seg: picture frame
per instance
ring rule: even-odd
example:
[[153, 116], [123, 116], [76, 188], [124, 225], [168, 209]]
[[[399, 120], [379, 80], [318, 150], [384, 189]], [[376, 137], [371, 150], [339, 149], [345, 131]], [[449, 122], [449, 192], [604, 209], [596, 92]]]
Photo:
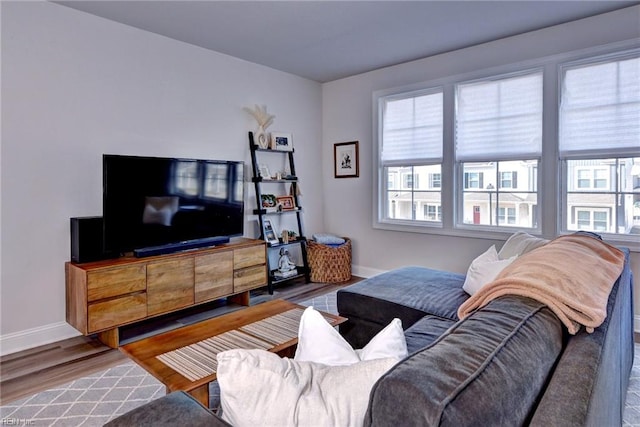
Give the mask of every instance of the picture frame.
[[269, 219], [263, 219], [263, 232], [264, 240], [270, 244], [275, 245], [279, 244], [279, 240], [278, 235]]
[[271, 149], [278, 151], [293, 151], [292, 135], [291, 133], [273, 132], [271, 134]]
[[266, 180], [271, 179], [270, 171], [268, 165], [264, 164], [259, 164], [258, 166], [259, 170], [260, 171], [258, 171], [263, 180], [268, 179]]
[[282, 206], [282, 210], [286, 211], [289, 210], [293, 210], [296, 208], [295, 203], [294, 197], [289, 195], [285, 196], [280, 196], [276, 197], [277, 202], [277, 206], [278, 205]]
[[359, 177], [359, 141], [350, 141], [352, 142], [334, 143], [334, 178], [352, 178]]
[[277, 199], [275, 195], [271, 194], [261, 194], [261, 204], [262, 208], [268, 209], [269, 208], [276, 208], [277, 206]]

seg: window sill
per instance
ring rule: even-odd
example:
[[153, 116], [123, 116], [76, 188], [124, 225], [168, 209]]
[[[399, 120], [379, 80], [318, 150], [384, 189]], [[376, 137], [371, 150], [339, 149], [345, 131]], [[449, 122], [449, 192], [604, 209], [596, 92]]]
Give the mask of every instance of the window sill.
[[[522, 231], [535, 236], [550, 239], [556, 236], [544, 236], [539, 230], [535, 230], [524, 228], [515, 228], [497, 230], [486, 227], [469, 227], [461, 226], [454, 228], [446, 228], [442, 223], [432, 224], [416, 224], [405, 221], [374, 221], [373, 225], [373, 229], [401, 232], [415, 233], [467, 238], [473, 238], [489, 240], [500, 240], [505, 241], [515, 232]], [[640, 235], [621, 235], [603, 234], [602, 236], [604, 241], [615, 246], [628, 248], [632, 253], [640, 253]], [[557, 235], [566, 235], [574, 233], [574, 231], [565, 231]]]

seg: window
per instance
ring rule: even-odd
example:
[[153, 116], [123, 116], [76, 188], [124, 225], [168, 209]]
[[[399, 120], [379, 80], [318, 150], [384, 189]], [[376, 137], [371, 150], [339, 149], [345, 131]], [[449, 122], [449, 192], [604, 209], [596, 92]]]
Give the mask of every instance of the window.
[[400, 223], [409, 221], [418, 224], [426, 225], [441, 222], [441, 174], [443, 127], [443, 91], [439, 90], [423, 91], [381, 98], [379, 104], [381, 112], [380, 149], [381, 182], [387, 185], [382, 191], [384, 195], [380, 203], [379, 218], [382, 222]]
[[432, 173], [430, 174], [429, 175], [429, 184], [430, 188], [441, 188], [441, 174], [439, 173]]
[[464, 189], [478, 189], [483, 188], [483, 172], [464, 172]]
[[433, 221], [441, 221], [441, 206], [437, 205], [432, 205], [426, 204], [428, 205], [424, 205], [424, 216], [426, 220]]
[[[535, 183], [528, 183], [524, 190], [516, 192], [518, 175], [534, 180], [542, 148], [542, 71], [536, 70], [521, 74], [497, 77], [456, 85], [456, 115], [455, 119], [456, 167], [463, 178], [464, 185], [457, 190], [458, 204], [458, 225], [474, 226], [538, 228], [536, 212], [537, 206], [537, 192]], [[517, 220], [516, 212], [521, 212]]]
[[592, 167], [590, 168], [580, 167], [582, 168], [576, 168], [577, 189], [599, 189], [603, 190], [610, 189], [609, 184], [609, 170], [604, 168], [596, 168]]
[[403, 176], [403, 189], [408, 189], [410, 190], [414, 188], [419, 188], [419, 179], [418, 175], [414, 175], [413, 170], [412, 168], [408, 173], [404, 173]]
[[462, 76], [450, 76], [426, 83], [420, 91], [413, 84], [402, 92], [392, 89], [375, 92], [376, 158], [374, 172], [374, 228], [462, 236], [499, 238], [511, 234], [515, 229], [552, 236], [579, 230], [596, 231], [617, 244], [640, 248], [637, 237], [640, 231], [640, 45], [636, 40], [610, 46], [594, 47], [589, 51], [574, 52], [498, 67], [499, 71], [478, 70]]
[[500, 172], [500, 188], [507, 189], [515, 189], [517, 186], [517, 172], [511, 171], [509, 172]]
[[636, 50], [567, 64], [561, 67], [561, 85], [559, 119], [559, 143], [562, 171], [562, 201], [563, 231], [584, 230], [615, 234], [627, 234], [640, 232], [640, 222], [637, 218], [640, 213], [640, 190], [634, 186], [640, 174], [640, 52]]
[[[420, 183], [429, 181], [427, 177], [435, 175], [440, 175], [440, 165], [430, 165], [426, 166], [388, 167], [384, 168], [388, 176], [402, 176], [402, 184], [400, 187], [396, 184], [396, 180], [389, 179], [386, 194], [386, 199], [387, 207], [386, 218], [397, 220], [424, 221], [432, 222], [435, 221], [441, 221], [441, 215], [434, 216], [425, 214], [427, 206], [441, 206], [440, 188], [421, 188]], [[416, 213], [425, 213], [417, 217]], [[420, 178], [421, 175], [425, 177], [422, 181]]]
[[507, 208], [503, 207], [499, 207], [498, 212], [498, 224], [508, 224], [512, 225], [516, 223], [516, 209], [511, 207]]
[[609, 231], [609, 212], [605, 210], [598, 210], [586, 208], [577, 208], [575, 211], [575, 222], [577, 226], [577, 229], [581, 230], [599, 232], [605, 232]]

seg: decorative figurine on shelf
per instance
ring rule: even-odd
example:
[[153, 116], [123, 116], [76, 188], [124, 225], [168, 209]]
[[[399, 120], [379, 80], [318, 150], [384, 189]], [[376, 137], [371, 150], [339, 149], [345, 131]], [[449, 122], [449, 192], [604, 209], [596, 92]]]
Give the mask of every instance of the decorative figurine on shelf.
[[288, 250], [285, 248], [281, 248], [279, 252], [280, 258], [278, 264], [278, 271], [281, 273], [286, 273], [295, 270], [296, 266], [290, 259]]
[[255, 105], [254, 110], [244, 106], [244, 110], [253, 116], [258, 123], [258, 127], [256, 131], [254, 136], [254, 140], [260, 148], [265, 149], [269, 147], [269, 138], [265, 130], [273, 123], [274, 115], [267, 114], [267, 109], [266, 105], [259, 106]]

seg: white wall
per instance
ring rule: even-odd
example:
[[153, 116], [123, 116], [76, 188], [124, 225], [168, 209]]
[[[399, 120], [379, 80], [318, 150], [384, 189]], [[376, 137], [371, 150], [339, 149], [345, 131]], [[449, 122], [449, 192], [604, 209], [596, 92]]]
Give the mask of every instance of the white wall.
[[[500, 40], [327, 83], [323, 85], [323, 168], [325, 199], [325, 225], [331, 232], [352, 237], [354, 272], [365, 275], [406, 265], [418, 265], [464, 273], [472, 259], [493, 244], [501, 245], [502, 241], [389, 231], [372, 228], [373, 179], [372, 174], [373, 148], [372, 95], [375, 91], [405, 86], [571, 51], [640, 37], [640, 7], [636, 6], [607, 14]], [[333, 143], [354, 140], [360, 141], [360, 179], [333, 179]], [[640, 254], [633, 253], [632, 266], [636, 278], [640, 277]], [[636, 312], [640, 313], [640, 297], [636, 297]]]
[[[321, 87], [318, 83], [119, 24], [48, 2], [1, 2], [2, 31], [1, 262], [1, 300], [0, 351], [4, 354], [78, 334], [65, 321], [64, 263], [69, 259], [69, 217], [102, 215], [101, 155], [105, 153], [243, 160], [250, 166], [247, 131], [254, 128], [254, 121], [241, 107], [264, 103], [276, 118], [272, 130], [292, 132], [296, 152], [296, 165], [304, 193], [305, 223], [310, 234], [323, 229], [321, 170], [316, 166], [321, 154]], [[249, 216], [244, 235], [254, 237], [254, 216]], [[249, 212], [253, 207], [253, 186], [245, 186]]]

